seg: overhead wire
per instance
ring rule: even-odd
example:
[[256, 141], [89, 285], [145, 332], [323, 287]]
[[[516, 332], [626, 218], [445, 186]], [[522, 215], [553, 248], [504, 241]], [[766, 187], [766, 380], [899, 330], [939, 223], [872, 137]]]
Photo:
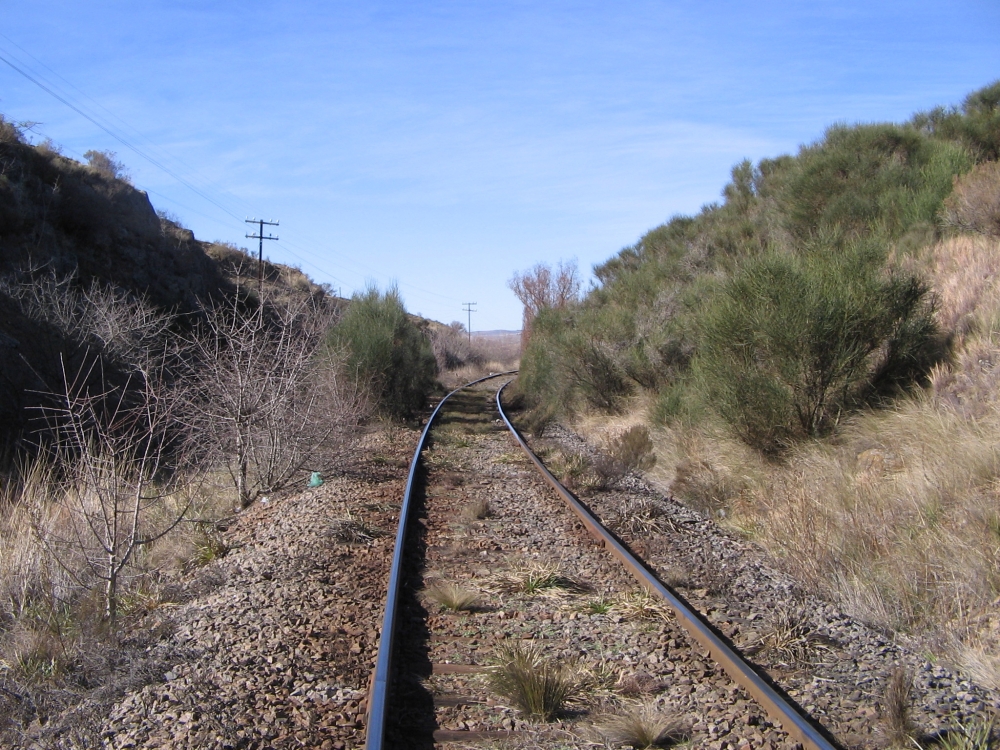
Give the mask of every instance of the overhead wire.
[[140, 149], [120, 135], [116, 133], [79, 107], [68, 100], [50, 88], [2, 55], [0, 55], [0, 62], [3, 62], [47, 93], [86, 119], [119, 142], [169, 175], [204, 199], [235, 219], [242, 221], [239, 216], [205, 193], [169, 168]]
[[[245, 217], [241, 217], [229, 207], [209, 195], [206, 190], [220, 192], [246, 207], [250, 206], [242, 199], [213, 183], [181, 160], [165, 152], [150, 142], [135, 128], [119, 117], [4, 35], [0, 33], [0, 37], [17, 48], [68, 86], [90, 101], [137, 136], [127, 138], [110, 125], [102, 122], [98, 115], [87, 111], [85, 105], [72, 101], [69, 93], [57, 91], [58, 87], [20, 60], [8, 50], [0, 49], [0, 60], [20, 75], [100, 129], [121, 144], [236, 221], [245, 224]], [[303, 257], [300, 252], [320, 260], [314, 253], [286, 239], [277, 243], [282, 250], [319, 273], [348, 286], [347, 282]], [[458, 299], [408, 283], [389, 279], [384, 273], [353, 259], [345, 259], [351, 265], [361, 268], [367, 273], [425, 295], [458, 304]], [[178, 162], [210, 186], [203, 189], [162, 162], [168, 159]], [[201, 212], [155, 191], [146, 190], [207, 219], [213, 219]], [[363, 274], [340, 263], [332, 263], [352, 273]], [[142, 149], [133, 140], [146, 140], [150, 144]], [[158, 159], [144, 149], [159, 152]], [[309, 237], [302, 238], [309, 243]]]
[[[198, 178], [209, 187], [218, 193], [222, 194], [240, 204], [246, 204], [243, 200], [201, 173], [194, 167], [175, 155], [165, 151], [136, 128], [87, 94], [57, 72], [1, 32], [0, 38], [17, 48], [22, 53], [61, 81], [97, 108], [119, 123], [126, 131], [130, 131], [140, 141], [144, 141], [144, 147], [159, 155], [159, 158], [174, 161]], [[24, 68], [30, 67], [21, 60], [17, 60]], [[8, 56], [17, 57], [8, 52]], [[85, 106], [77, 102], [80, 107]]]

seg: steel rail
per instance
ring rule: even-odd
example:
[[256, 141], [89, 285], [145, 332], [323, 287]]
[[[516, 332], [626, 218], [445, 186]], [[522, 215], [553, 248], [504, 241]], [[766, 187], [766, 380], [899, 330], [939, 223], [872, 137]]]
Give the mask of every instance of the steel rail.
[[466, 388], [496, 377], [514, 374], [518, 371], [510, 371], [490, 375], [465, 384], [448, 393], [437, 405], [428, 419], [415, 450], [411, 463], [400, 511], [399, 521], [389, 580], [382, 628], [375, 668], [369, 693], [367, 725], [366, 750], [383, 750], [389, 685], [391, 671], [399, 589], [402, 577], [403, 549], [410, 511], [412, 494], [416, 479], [420, 457], [435, 419], [442, 408], [451, 396]]
[[497, 407], [503, 420], [524, 451], [547, 481], [573, 510], [593, 536], [618, 557], [643, 587], [664, 599], [673, 610], [680, 623], [688, 632], [732, 678], [750, 694], [785, 731], [810, 750], [833, 750], [837, 748], [812, 721], [804, 716], [770, 685], [678, 596], [661, 582], [612, 534], [598, 521], [591, 511], [561, 484], [530, 449], [503, 409], [500, 396], [509, 382], [498, 390], [496, 398]]

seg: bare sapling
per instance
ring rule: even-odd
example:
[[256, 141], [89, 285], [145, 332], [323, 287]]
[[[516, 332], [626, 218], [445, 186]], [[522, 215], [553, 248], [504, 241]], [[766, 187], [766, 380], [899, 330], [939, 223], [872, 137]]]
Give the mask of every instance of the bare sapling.
[[37, 267], [25, 269], [17, 275], [0, 278], [0, 290], [16, 301], [24, 314], [30, 318], [52, 324], [68, 336], [104, 355], [108, 355], [127, 370], [147, 370], [162, 357], [165, 338], [174, 316], [155, 307], [144, 299], [95, 281], [84, 287], [78, 285], [74, 274], [63, 276]]
[[324, 338], [334, 313], [314, 298], [302, 298], [246, 310], [235, 300], [206, 308], [200, 326], [192, 339], [188, 367], [185, 420], [209, 450], [208, 458], [217, 460], [226, 468], [236, 492], [237, 508], [246, 507], [260, 495], [282, 487], [317, 458], [319, 452], [357, 422], [367, 409], [366, 395], [343, 376], [341, 353], [323, 349]]
[[109, 387], [94, 394], [89, 388], [94, 372], [80, 372], [72, 380], [64, 370], [62, 392], [52, 395], [52, 405], [41, 407], [52, 441], [45, 448], [49, 462], [58, 469], [59, 484], [48, 505], [35, 507], [34, 526], [45, 549], [79, 588], [102, 591], [103, 617], [114, 634], [125, 577], [139, 550], [164, 537], [182, 521], [189, 507], [184, 503], [171, 502], [191, 478], [180, 439], [175, 432], [177, 401], [163, 381], [150, 375], [133, 374], [125, 387]]
[[532, 321], [542, 310], [551, 308], [562, 309], [577, 301], [579, 296], [581, 286], [576, 261], [560, 262], [555, 270], [546, 264], [538, 264], [531, 270], [515, 274], [507, 284], [523, 305], [522, 352], [529, 340]]

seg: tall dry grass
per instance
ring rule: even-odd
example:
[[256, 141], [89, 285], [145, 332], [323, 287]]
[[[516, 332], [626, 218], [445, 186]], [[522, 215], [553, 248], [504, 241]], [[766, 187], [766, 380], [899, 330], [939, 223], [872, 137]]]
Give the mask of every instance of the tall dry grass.
[[1000, 435], [1000, 419], [973, 421], [928, 399], [914, 399], [889, 412], [864, 415], [845, 428], [837, 445], [816, 443], [800, 450], [783, 466], [762, 474], [733, 500], [731, 519], [776, 554], [794, 574], [832, 593], [852, 614], [870, 622], [915, 633], [942, 632], [989, 606], [1000, 590], [1000, 520], [998, 509], [1000, 456], [994, 444]]
[[753, 534], [801, 577], [825, 587], [856, 615], [873, 622], [906, 631], [940, 636], [965, 630], [1000, 595], [1000, 406], [996, 365], [1000, 359], [1000, 242], [983, 237], [960, 236], [938, 243], [925, 255], [926, 270], [939, 301], [939, 323], [954, 336], [954, 360], [935, 369], [928, 390], [889, 409], [864, 413], [843, 427], [836, 441], [804, 445], [782, 465], [751, 471], [729, 466], [730, 471], [752, 478], [733, 500], [732, 521]]
[[[101, 504], [88, 485], [72, 481], [73, 474], [39, 460], [25, 468], [17, 477], [9, 478], [0, 491], [0, 684], [22, 695], [32, 685], [58, 684], [67, 666], [86, 659], [86, 648], [101, 648], [104, 637], [117, 635], [109, 631], [101, 598], [103, 582], [92, 566], [101, 548], [84, 514], [73, 511]], [[206, 542], [206, 528], [229, 511], [229, 497], [206, 482], [187, 484], [182, 493], [160, 497], [144, 511], [139, 533], [156, 528], [165, 520], [185, 512], [185, 521], [135, 556], [122, 572], [119, 602], [121, 615], [165, 604], [170, 585], [181, 571], [198, 563]], [[5, 718], [0, 704], [0, 721]]]

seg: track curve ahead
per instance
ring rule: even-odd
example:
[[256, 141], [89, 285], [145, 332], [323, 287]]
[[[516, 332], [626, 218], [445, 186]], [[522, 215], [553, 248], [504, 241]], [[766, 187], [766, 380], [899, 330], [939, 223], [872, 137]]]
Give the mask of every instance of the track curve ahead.
[[370, 693], [366, 750], [381, 750], [384, 746], [387, 709], [399, 592], [402, 572], [404, 544], [414, 486], [421, 454], [426, 444], [428, 436], [436, 418], [444, 405], [453, 395], [469, 387], [493, 378], [516, 374], [517, 370], [490, 375], [468, 383], [448, 393], [438, 404], [428, 419], [417, 445], [411, 463], [400, 511], [399, 521], [390, 573], [386, 603], [377, 658]]
[[[540, 474], [574, 512], [583, 526], [609, 552], [619, 559], [644, 589], [664, 600], [673, 611], [678, 622], [724, 671], [758, 703], [783, 730], [811, 750], [833, 750], [837, 745], [829, 739], [825, 731], [801, 714], [784, 696], [757, 673], [727, 642], [675, 593], [650, 572], [619, 540], [597, 521], [593, 514], [553, 476], [528, 446], [503, 410], [501, 395], [508, 382], [496, 393], [496, 406], [504, 423]], [[378, 654], [370, 692], [366, 747], [371, 750], [387, 747], [386, 735], [389, 693], [393, 671], [393, 654], [401, 585], [404, 574], [404, 542], [411, 519], [411, 507], [421, 455], [436, 417], [449, 399], [458, 392], [492, 378], [516, 373], [500, 373], [467, 384], [451, 392], [439, 403], [429, 419], [414, 452], [400, 514]]]

